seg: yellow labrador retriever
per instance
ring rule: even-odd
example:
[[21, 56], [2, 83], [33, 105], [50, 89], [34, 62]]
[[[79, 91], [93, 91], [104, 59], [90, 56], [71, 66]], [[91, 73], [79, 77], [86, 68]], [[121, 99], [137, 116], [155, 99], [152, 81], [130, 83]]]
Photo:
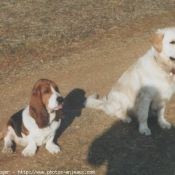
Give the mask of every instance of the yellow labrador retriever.
[[138, 118], [139, 124], [139, 133], [147, 135], [151, 135], [151, 132], [147, 124], [147, 120], [150, 109], [157, 112], [158, 122], [161, 128], [171, 128], [171, 124], [166, 121], [164, 117], [164, 113], [166, 105], [175, 91], [175, 27], [171, 28], [159, 29], [156, 33], [151, 40], [152, 46], [150, 50], [134, 64], [121, 76], [105, 99], [100, 100], [96, 94], [88, 97], [84, 105], [91, 108], [100, 109], [106, 112], [106, 114], [116, 116], [121, 119], [125, 122], [131, 122], [131, 119], [128, 115], [128, 111], [133, 110], [135, 114]]

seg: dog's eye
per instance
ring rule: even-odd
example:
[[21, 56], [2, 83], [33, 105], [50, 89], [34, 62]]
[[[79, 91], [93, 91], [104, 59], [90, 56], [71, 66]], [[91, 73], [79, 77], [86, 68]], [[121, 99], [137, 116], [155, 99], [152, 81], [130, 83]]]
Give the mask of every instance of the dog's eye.
[[171, 41], [170, 44], [175, 44], [175, 41]]
[[49, 90], [47, 88], [44, 92], [45, 94], [49, 93]]

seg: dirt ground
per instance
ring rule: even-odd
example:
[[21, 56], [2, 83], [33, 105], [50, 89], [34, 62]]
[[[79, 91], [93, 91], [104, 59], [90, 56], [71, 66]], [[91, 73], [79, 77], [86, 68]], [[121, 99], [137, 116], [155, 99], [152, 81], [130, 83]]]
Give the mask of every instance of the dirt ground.
[[[156, 9], [154, 14], [151, 10], [150, 14], [140, 15], [135, 14], [135, 18], [126, 19], [127, 22], [121, 22], [115, 25], [109, 25], [105, 28], [100, 27], [89, 34], [83, 40], [83, 34], [76, 40], [73, 39], [67, 50], [54, 50], [56, 46], [51, 47], [47, 42], [47, 38], [43, 39], [43, 46], [42, 41], [38, 41], [29, 40], [25, 46], [18, 45], [12, 48], [4, 40], [9, 41], [7, 30], [5, 39], [5, 30], [0, 31], [2, 35], [0, 39], [4, 42], [1, 46], [0, 69], [0, 88], [1, 96], [0, 105], [1, 109], [0, 111], [1, 129], [5, 122], [12, 114], [25, 107], [28, 103], [31, 90], [35, 82], [41, 78], [47, 78], [52, 80], [57, 83], [61, 92], [65, 99], [65, 119], [62, 120], [62, 124], [57, 133], [58, 139], [57, 141], [61, 148], [61, 152], [53, 155], [49, 154], [45, 148], [41, 146], [34, 157], [30, 158], [23, 157], [21, 153], [23, 147], [17, 146], [13, 154], [4, 154], [0, 153], [0, 174], [6, 173], [7, 174], [42, 174], [42, 172], [49, 174], [86, 174], [107, 175], [175, 175], [175, 120], [174, 116], [175, 106], [175, 98], [171, 99], [167, 106], [166, 117], [173, 127], [169, 130], [163, 130], [159, 127], [155, 118], [149, 118], [149, 126], [153, 134], [147, 137], [138, 133], [138, 124], [135, 118], [130, 124], [123, 123], [117, 118], [108, 116], [101, 111], [84, 108], [83, 103], [89, 94], [97, 93], [102, 97], [108, 93], [113, 85], [123, 72], [141, 56], [147, 52], [151, 45], [150, 40], [151, 37], [157, 29], [171, 26], [175, 26], [175, 11], [173, 6], [168, 6], [167, 3]], [[123, 12], [125, 8], [124, 4], [118, 4], [118, 12]], [[33, 54], [31, 50], [38, 48], [37, 53]], [[10, 9], [13, 5], [11, 1], [7, 5]], [[3, 140], [0, 140], [0, 147], [3, 148]], [[13, 47], [16, 40], [11, 40]], [[133, 15], [136, 11], [126, 13]], [[25, 58], [27, 52], [31, 57]], [[131, 1], [132, 6], [137, 1]], [[96, 1], [88, 1], [89, 4]], [[137, 6], [138, 9], [143, 6]], [[19, 36], [21, 31], [19, 29]], [[72, 3], [72, 9], [74, 8]]]

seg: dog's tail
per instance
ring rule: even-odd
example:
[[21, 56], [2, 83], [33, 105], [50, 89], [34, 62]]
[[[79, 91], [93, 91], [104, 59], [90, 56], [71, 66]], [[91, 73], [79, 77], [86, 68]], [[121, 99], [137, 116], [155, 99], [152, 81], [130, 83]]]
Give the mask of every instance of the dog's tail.
[[84, 104], [86, 108], [87, 107], [97, 109], [105, 111], [106, 98], [101, 99], [103, 100], [98, 99], [98, 95], [96, 94], [92, 94], [94, 95], [90, 95], [86, 100]]

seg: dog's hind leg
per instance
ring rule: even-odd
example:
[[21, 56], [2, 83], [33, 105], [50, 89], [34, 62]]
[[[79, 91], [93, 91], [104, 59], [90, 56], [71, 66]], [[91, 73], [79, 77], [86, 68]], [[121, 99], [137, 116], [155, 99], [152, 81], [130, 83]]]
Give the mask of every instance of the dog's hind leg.
[[124, 122], [126, 123], [130, 123], [131, 122], [131, 118], [127, 115], [127, 112], [125, 112], [121, 109], [116, 112], [116, 116]]
[[6, 136], [4, 138], [4, 147], [2, 151], [4, 153], [12, 153], [13, 152], [12, 148], [13, 142], [12, 144], [13, 139], [12, 141], [12, 136], [10, 132], [8, 132]]
[[110, 103], [107, 105], [106, 106], [105, 110], [106, 114], [113, 116], [115, 116], [122, 120], [122, 121], [126, 123], [130, 123], [131, 122], [131, 118], [129, 117], [127, 113], [127, 109], [125, 109], [122, 107], [124, 106], [118, 103]]

